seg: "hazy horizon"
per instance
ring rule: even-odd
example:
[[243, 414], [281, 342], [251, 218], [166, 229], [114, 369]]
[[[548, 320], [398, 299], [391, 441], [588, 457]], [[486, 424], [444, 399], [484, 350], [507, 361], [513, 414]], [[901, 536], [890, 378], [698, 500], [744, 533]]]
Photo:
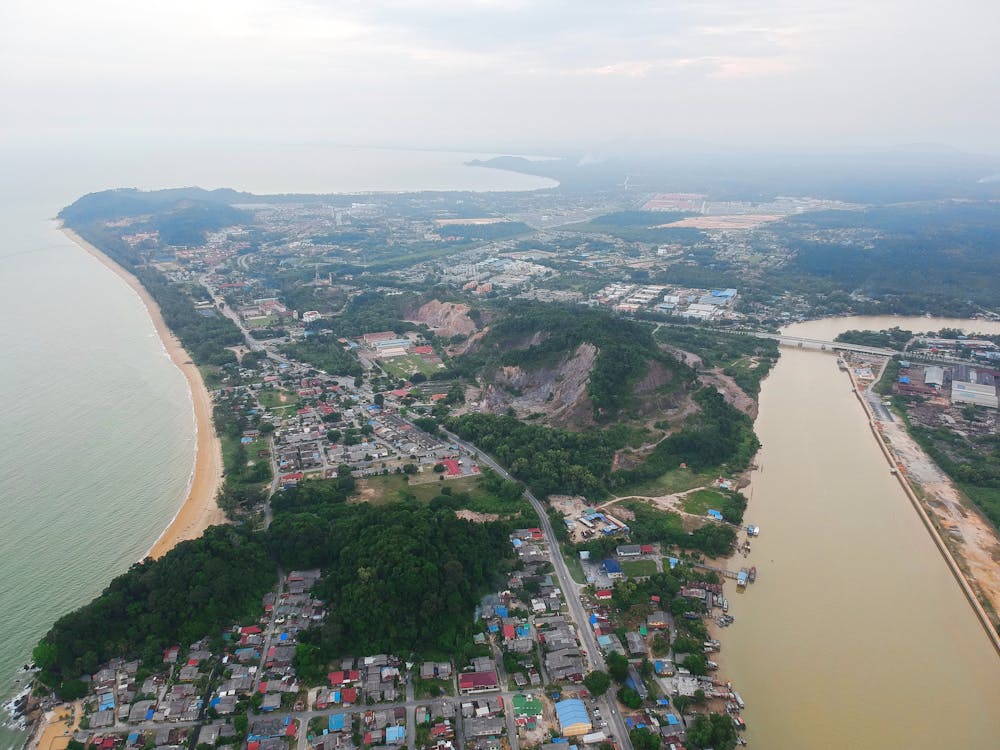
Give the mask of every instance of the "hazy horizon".
[[993, 52], [1000, 5], [982, 0], [945, 4], [891, 0], [877, 5], [845, 0], [806, 7], [794, 2], [635, 2], [622, 7], [590, 1], [450, 0], [375, 3], [268, 0], [178, 0], [162, 7], [107, 0], [81, 4], [55, 0], [14, 0], [0, 7], [0, 95], [9, 106], [0, 131], [6, 144], [100, 148], [122, 144], [251, 142], [543, 153], [607, 151], [648, 148], [702, 151], [865, 151], [928, 143], [983, 154], [1000, 154], [1000, 101], [990, 95], [1000, 74], [1000, 58]]

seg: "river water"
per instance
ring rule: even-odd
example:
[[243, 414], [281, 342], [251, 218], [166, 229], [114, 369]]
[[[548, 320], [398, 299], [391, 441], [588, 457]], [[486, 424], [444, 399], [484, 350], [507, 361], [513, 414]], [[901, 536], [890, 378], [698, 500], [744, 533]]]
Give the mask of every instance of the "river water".
[[[195, 185], [265, 192], [335, 192], [440, 190], [526, 190], [554, 186], [552, 181], [499, 170], [465, 167], [464, 162], [481, 155], [443, 152], [285, 146], [80, 149], [63, 152], [0, 148], [0, 291], [5, 315], [0, 334], [0, 629], [0, 703], [20, 687], [25, 677], [16, 672], [30, 657], [32, 647], [59, 616], [88, 601], [149, 549], [184, 499], [194, 459], [194, 421], [187, 384], [167, 356], [140, 299], [120, 279], [60, 233], [52, 219], [61, 208], [87, 192], [122, 186], [148, 188]], [[24, 734], [2, 725], [6, 717], [0, 715], [0, 750], [20, 745]]]
[[[756, 430], [763, 445], [751, 483], [747, 520], [762, 527], [748, 562], [758, 567], [758, 581], [744, 594], [729, 597], [736, 624], [725, 632], [723, 657], [727, 673], [747, 702], [748, 739], [753, 747], [776, 750], [876, 749], [962, 747], [1000, 748], [1000, 660], [917, 514], [894, 477], [869, 428], [864, 410], [832, 354], [782, 347], [780, 360], [763, 384]], [[829, 340], [842, 330], [899, 327], [916, 331], [953, 327], [1000, 334], [1000, 325], [942, 318], [829, 318], [786, 328], [788, 334]]]

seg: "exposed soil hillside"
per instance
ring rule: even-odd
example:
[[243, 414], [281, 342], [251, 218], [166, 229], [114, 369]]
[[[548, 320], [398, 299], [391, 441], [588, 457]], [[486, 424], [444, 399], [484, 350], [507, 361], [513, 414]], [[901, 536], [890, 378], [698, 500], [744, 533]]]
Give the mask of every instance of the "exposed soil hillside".
[[477, 330], [476, 324], [469, 315], [470, 306], [465, 304], [446, 302], [431, 300], [410, 313], [408, 318], [410, 322], [426, 324], [435, 334], [444, 337], [451, 337], [457, 335], [469, 336]]
[[474, 409], [500, 414], [512, 407], [520, 419], [532, 414], [543, 414], [545, 422], [554, 426], [580, 428], [593, 424], [593, 408], [586, 391], [587, 384], [598, 351], [592, 344], [584, 343], [555, 366], [526, 370], [518, 366], [504, 366], [493, 372], [483, 374], [480, 387], [469, 394]]

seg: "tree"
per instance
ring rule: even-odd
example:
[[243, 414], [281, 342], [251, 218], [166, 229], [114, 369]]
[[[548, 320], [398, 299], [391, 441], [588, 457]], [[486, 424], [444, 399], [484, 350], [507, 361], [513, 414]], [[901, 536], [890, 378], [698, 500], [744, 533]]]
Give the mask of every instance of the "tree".
[[237, 734], [241, 736], [245, 736], [248, 730], [248, 718], [245, 713], [241, 713], [234, 716], [233, 723], [234, 728]]
[[611, 682], [610, 676], [607, 672], [601, 671], [592, 671], [584, 679], [584, 684], [591, 695], [600, 696], [606, 693], [610, 686]]
[[409, 475], [413, 475], [418, 472], [418, 468], [415, 464], [411, 463], [405, 463], [402, 468], [403, 473]]
[[616, 682], [623, 683], [627, 679], [628, 673], [628, 661], [625, 656], [616, 652], [613, 652], [608, 655], [607, 660], [608, 671], [610, 675]]
[[639, 709], [642, 705], [642, 700], [639, 694], [635, 689], [626, 686], [622, 686], [617, 692], [617, 698], [622, 704], [632, 709]]
[[686, 657], [682, 665], [694, 675], [699, 676], [707, 675], [707, 659], [705, 655], [700, 653], [689, 653]]
[[630, 730], [629, 737], [632, 743], [634, 750], [659, 750], [661, 743], [659, 735], [654, 734], [645, 728], [639, 728]]
[[687, 738], [689, 743], [696, 748], [715, 748], [715, 750], [732, 750], [736, 744], [736, 732], [730, 718], [719, 714], [713, 713], [708, 715], [699, 714], [687, 731]]

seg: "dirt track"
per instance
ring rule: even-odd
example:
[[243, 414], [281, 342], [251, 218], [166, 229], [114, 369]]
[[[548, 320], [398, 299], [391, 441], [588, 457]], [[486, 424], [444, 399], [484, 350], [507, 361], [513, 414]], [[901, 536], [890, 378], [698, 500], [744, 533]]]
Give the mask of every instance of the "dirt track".
[[991, 612], [992, 619], [997, 625], [1000, 608], [1000, 539], [990, 523], [971, 504], [910, 436], [901, 422], [880, 422], [883, 434], [896, 457], [905, 468], [908, 478], [919, 489], [925, 506], [936, 522], [953, 553], [966, 573], [971, 585]]

